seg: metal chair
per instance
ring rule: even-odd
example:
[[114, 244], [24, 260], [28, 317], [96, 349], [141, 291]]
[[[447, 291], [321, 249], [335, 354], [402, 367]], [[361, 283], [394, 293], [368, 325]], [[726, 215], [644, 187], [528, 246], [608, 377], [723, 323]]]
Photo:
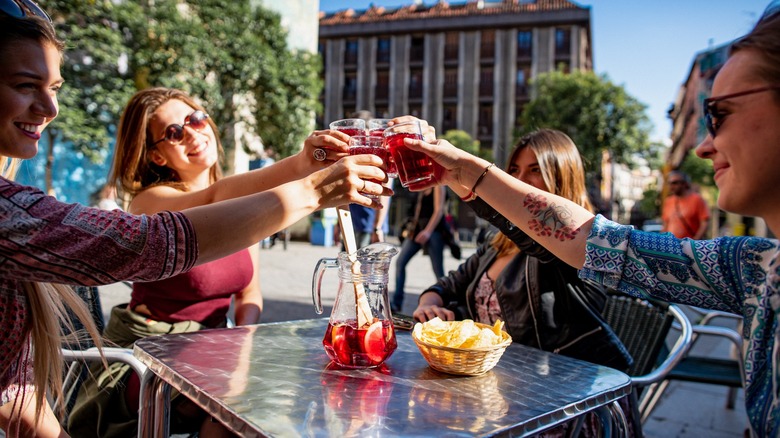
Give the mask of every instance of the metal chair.
[[[742, 322], [742, 316], [719, 311], [713, 311], [687, 306], [693, 314], [698, 315], [699, 319], [698, 323], [692, 326], [692, 347], [683, 360], [667, 375], [665, 379], [649, 388], [650, 397], [648, 401], [648, 411], [652, 410], [661, 398], [671, 381], [675, 380], [724, 386], [728, 387], [728, 392], [726, 404], [726, 409], [734, 409], [737, 392], [740, 388], [744, 388], [744, 375], [743, 363], [740, 357], [742, 350], [742, 338], [736, 330], [729, 328], [711, 324], [718, 319], [725, 319], [736, 321], [737, 330]], [[694, 345], [702, 336], [719, 337], [728, 341], [731, 345], [731, 358], [722, 358], [709, 356], [700, 352], [694, 353]]]
[[[692, 342], [692, 329], [689, 319], [676, 305], [657, 300], [635, 298], [610, 289], [603, 315], [634, 359], [634, 363], [627, 373], [631, 376], [633, 387], [631, 397], [632, 420], [635, 436], [642, 436], [641, 426], [649, 416], [647, 393], [643, 390], [650, 385], [663, 380], [685, 356]], [[670, 350], [664, 349], [666, 341], [674, 322], [680, 326], [680, 333]]]
[[[84, 379], [88, 377], [89, 370], [88, 364], [92, 362], [100, 362], [104, 357], [109, 364], [118, 362], [129, 365], [141, 378], [146, 371], [146, 366], [133, 356], [133, 349], [103, 347], [103, 357], [100, 352], [91, 342], [92, 341], [62, 344], [61, 352], [64, 362], [63, 395], [62, 406], [58, 398], [51, 403], [55, 407], [64, 406], [64, 412], [58, 412], [58, 416], [63, 427], [67, 425], [68, 415], [74, 403], [80, 386]], [[75, 286], [74, 290], [85, 302], [101, 335], [105, 325], [98, 291], [96, 287]], [[78, 331], [84, 328], [77, 319], [71, 313], [70, 318], [74, 329]]]

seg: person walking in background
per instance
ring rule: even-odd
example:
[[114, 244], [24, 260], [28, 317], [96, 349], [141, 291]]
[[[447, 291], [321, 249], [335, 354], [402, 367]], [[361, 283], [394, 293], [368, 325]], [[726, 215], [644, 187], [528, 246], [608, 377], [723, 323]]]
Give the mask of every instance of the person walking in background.
[[708, 206], [700, 194], [692, 190], [689, 178], [686, 174], [680, 171], [672, 171], [668, 173], [669, 194], [664, 200], [662, 208], [662, 219], [663, 223], [662, 232], [670, 232], [678, 238], [702, 239], [706, 234], [710, 216]]
[[430, 258], [432, 269], [437, 279], [444, 275], [443, 250], [445, 244], [444, 239], [444, 229], [446, 225], [444, 220], [446, 193], [446, 187], [432, 187], [418, 193], [411, 221], [407, 223], [408, 228], [396, 262], [396, 289], [391, 301], [391, 309], [395, 312], [402, 312], [405, 291], [406, 267], [414, 255], [425, 247]]
[[141, 216], [117, 210], [109, 211], [61, 202], [33, 187], [27, 187], [12, 181], [20, 160], [36, 157], [42, 132], [59, 115], [58, 93], [64, 82], [60, 72], [64, 43], [58, 39], [48, 14], [30, 1], [0, 1], [0, 144], [0, 234], [0, 252], [5, 260], [0, 266], [0, 428], [9, 436], [66, 437], [46, 398], [62, 399], [61, 322], [70, 308], [84, 324], [98, 347], [102, 343], [87, 308], [68, 284], [91, 286], [125, 281], [153, 281], [184, 273], [194, 266], [216, 260], [240, 250], [318, 210], [350, 203], [378, 206], [377, 202], [361, 194], [388, 195], [390, 191], [372, 181], [385, 179], [379, 158], [368, 155], [348, 157], [329, 149], [325, 156], [337, 162], [308, 176], [265, 191], [214, 204]]
[[[447, 184], [461, 197], [479, 196], [519, 228], [560, 258], [579, 270], [579, 276], [637, 297], [654, 297], [662, 300], [729, 312], [741, 316], [744, 321], [742, 358], [745, 372], [745, 403], [752, 437], [780, 437], [780, 244], [779, 240], [749, 236], [721, 237], [709, 240], [680, 239], [669, 233], [648, 233], [597, 216], [567, 199], [539, 190], [496, 169], [491, 163], [467, 153], [442, 140], [432, 143], [408, 139], [404, 142], [410, 148], [424, 152], [437, 163], [437, 183]], [[715, 77], [711, 96], [703, 101], [704, 121], [708, 134], [695, 150], [698, 156], [712, 161], [715, 182], [719, 189], [718, 206], [726, 211], [763, 218], [774, 235], [780, 234], [780, 176], [775, 165], [780, 156], [780, 0], [771, 3], [751, 31], [731, 44], [728, 58]]]

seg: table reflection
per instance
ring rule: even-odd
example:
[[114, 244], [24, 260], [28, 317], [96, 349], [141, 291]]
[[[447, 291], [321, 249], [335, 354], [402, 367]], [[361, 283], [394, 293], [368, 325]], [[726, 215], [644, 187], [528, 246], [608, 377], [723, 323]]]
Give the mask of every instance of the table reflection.
[[[617, 371], [515, 344], [508, 348], [496, 367], [484, 375], [473, 377], [448, 375], [429, 368], [407, 331], [397, 331], [398, 349], [381, 368], [345, 370], [331, 364], [321, 344], [328, 319], [317, 319], [146, 338], [136, 344], [136, 354], [163, 382], [150, 378], [149, 386], [169, 384], [189, 397], [232, 430], [243, 436], [428, 436], [453, 435], [476, 436], [510, 432], [514, 435], [530, 433], [549, 427], [624, 396], [629, 392], [629, 377]], [[146, 404], [154, 411], [142, 410], [143, 436], [163, 435], [165, 419], [158, 405]]]

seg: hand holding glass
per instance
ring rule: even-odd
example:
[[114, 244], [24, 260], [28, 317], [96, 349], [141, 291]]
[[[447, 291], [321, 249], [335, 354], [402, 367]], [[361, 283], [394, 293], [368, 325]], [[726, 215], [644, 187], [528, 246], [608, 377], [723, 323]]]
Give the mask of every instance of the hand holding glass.
[[385, 145], [388, 149], [395, 164], [399, 180], [404, 187], [408, 187], [413, 184], [433, 179], [434, 175], [434, 167], [430, 158], [424, 153], [407, 148], [403, 141], [407, 138], [410, 138], [419, 140], [423, 140], [421, 126], [418, 121], [397, 124], [389, 127], [384, 131]]
[[[389, 157], [388, 150], [383, 146], [383, 137], [377, 137], [361, 135], [352, 136], [349, 143], [349, 155], [372, 154], [378, 156], [387, 165]], [[375, 199], [379, 198], [379, 195], [367, 194], [364, 193], [365, 196]], [[379, 184], [383, 183], [380, 181], [373, 181]]]

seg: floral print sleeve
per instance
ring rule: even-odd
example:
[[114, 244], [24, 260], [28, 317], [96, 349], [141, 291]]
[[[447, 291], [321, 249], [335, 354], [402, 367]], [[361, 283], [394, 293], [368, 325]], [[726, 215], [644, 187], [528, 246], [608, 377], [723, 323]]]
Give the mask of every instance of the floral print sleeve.
[[632, 227], [614, 223], [601, 216], [597, 216], [587, 242], [585, 264], [579, 277], [597, 282], [635, 296], [652, 296], [663, 300], [726, 311], [738, 314], [747, 314], [746, 302], [755, 297], [765, 286], [768, 266], [777, 248], [777, 241], [768, 239], [748, 237], [724, 237], [711, 240], [697, 241], [689, 239], [679, 239], [668, 233], [662, 234], [637, 231]]

